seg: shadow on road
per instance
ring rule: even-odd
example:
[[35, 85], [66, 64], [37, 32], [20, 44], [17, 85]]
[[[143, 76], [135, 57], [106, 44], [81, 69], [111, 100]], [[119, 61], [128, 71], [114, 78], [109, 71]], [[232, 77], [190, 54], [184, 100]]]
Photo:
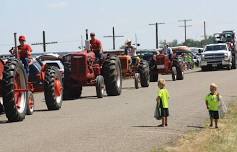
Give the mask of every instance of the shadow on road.
[[46, 112], [50, 110], [47, 109], [36, 109], [38, 110], [34, 110], [34, 112]]
[[138, 128], [157, 128], [158, 126], [159, 125], [151, 126], [146, 125], [148, 126], [144, 125], [141, 125], [143, 126], [133, 126], [131, 127]]
[[204, 127], [203, 126], [195, 125], [189, 125], [186, 127], [190, 128], [203, 129]]
[[135, 90], [135, 87], [123, 87], [122, 90]]

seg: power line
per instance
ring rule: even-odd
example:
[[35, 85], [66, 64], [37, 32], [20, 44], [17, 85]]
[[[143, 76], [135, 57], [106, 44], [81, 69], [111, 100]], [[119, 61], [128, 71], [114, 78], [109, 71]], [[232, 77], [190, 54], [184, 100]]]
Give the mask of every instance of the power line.
[[166, 24], [164, 23], [163, 23], [159, 22], [161, 23], [155, 22], [157, 23], [149, 24], [151, 26], [155, 26], [156, 28], [156, 49], [160, 48], [159, 47], [159, 32], [158, 34], [159, 30], [159, 25]]
[[106, 38], [112, 38], [113, 40], [113, 48], [115, 51], [115, 38], [124, 37], [124, 36], [119, 35], [115, 35], [115, 30], [113, 26], [112, 31], [112, 35], [104, 36]]
[[179, 26], [179, 27], [183, 27], [184, 29], [185, 41], [184, 41], [186, 44], [187, 36], [187, 28], [193, 26], [191, 25], [187, 25], [187, 22], [193, 21], [190, 19], [184, 19], [182, 20], [178, 20], [178, 22], [184, 22], [184, 25], [183, 26]]

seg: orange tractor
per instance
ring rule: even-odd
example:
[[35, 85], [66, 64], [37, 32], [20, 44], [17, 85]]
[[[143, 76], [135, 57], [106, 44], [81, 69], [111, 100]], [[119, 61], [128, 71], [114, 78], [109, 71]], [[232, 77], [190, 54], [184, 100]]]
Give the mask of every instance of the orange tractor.
[[136, 56], [132, 57], [128, 55], [125, 55], [123, 50], [118, 50], [120, 51], [106, 51], [105, 53], [111, 56], [116, 56], [120, 59], [122, 71], [122, 74], [123, 78], [134, 78], [134, 80], [135, 88], [138, 89], [139, 87], [139, 82], [140, 82], [141, 87], [149, 87], [149, 65], [147, 61], [146, 60], [142, 60], [138, 57]]
[[[61, 75], [58, 69], [52, 66], [42, 65], [39, 73], [31, 73], [30, 71], [29, 77], [29, 81], [27, 76], [22, 62], [18, 59], [16, 54], [16, 57], [4, 59], [0, 59], [0, 96], [2, 97], [3, 105], [0, 104], [0, 110], [4, 111], [9, 122], [21, 121], [25, 118], [25, 114], [32, 115], [34, 110], [34, 101], [33, 92], [44, 92], [45, 100], [48, 110], [58, 110], [61, 108], [62, 104], [63, 88]], [[36, 85], [36, 81], [43, 84], [43, 89], [40, 85]], [[17, 45], [15, 45], [17, 51]], [[32, 78], [31, 75], [35, 75]], [[15, 40], [16, 43], [16, 37]], [[29, 65], [32, 66], [34, 65]], [[33, 78], [35, 79], [30, 79]]]

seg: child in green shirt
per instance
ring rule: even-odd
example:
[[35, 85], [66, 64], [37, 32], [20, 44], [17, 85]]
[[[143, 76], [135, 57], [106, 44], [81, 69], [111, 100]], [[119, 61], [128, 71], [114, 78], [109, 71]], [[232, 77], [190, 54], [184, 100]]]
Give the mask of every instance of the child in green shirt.
[[215, 122], [215, 128], [218, 128], [219, 111], [220, 107], [220, 96], [218, 92], [217, 91], [217, 85], [213, 83], [210, 86], [210, 93], [206, 96], [205, 100], [208, 111], [209, 109], [210, 121], [210, 127], [214, 126], [213, 125], [213, 118]]
[[159, 104], [159, 106], [161, 110], [162, 124], [158, 126], [161, 127], [168, 126], [167, 118], [169, 115], [169, 100], [170, 98], [168, 90], [165, 87], [165, 81], [164, 79], [160, 79], [158, 82], [158, 86], [160, 90], [158, 92], [156, 100]]

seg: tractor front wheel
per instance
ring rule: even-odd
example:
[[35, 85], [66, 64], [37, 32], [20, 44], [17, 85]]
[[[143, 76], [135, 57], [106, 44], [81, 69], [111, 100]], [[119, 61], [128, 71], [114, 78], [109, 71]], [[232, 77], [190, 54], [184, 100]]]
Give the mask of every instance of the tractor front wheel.
[[149, 65], [146, 61], [142, 61], [139, 66], [139, 70], [140, 78], [141, 87], [149, 87], [150, 78], [149, 71]]
[[57, 68], [53, 66], [48, 66], [46, 70], [45, 78], [44, 83], [44, 94], [46, 103], [48, 110], [59, 110], [61, 107], [62, 106], [63, 92], [62, 77], [58, 69], [59, 68]]
[[96, 82], [96, 89], [97, 97], [99, 98], [103, 98], [105, 90], [105, 87], [104, 80], [103, 76], [99, 75], [98, 77], [97, 75]]
[[177, 70], [175, 66], [173, 66], [172, 69], [172, 80], [175, 81], [176, 81], [177, 77]]
[[135, 89], [139, 89], [139, 73], [135, 73], [134, 76]]
[[28, 97], [27, 104], [27, 109], [26, 114], [28, 115], [32, 115], [34, 111], [34, 97], [32, 92], [30, 91], [29, 90], [28, 95], [27, 99]]

